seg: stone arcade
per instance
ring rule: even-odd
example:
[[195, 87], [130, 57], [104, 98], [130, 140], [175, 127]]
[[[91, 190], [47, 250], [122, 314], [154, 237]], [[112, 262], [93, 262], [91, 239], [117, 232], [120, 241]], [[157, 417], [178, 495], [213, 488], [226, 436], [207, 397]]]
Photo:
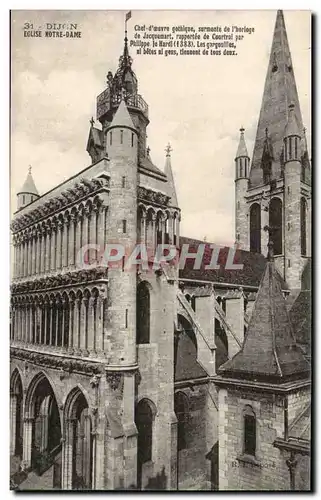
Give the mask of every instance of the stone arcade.
[[[92, 119], [87, 144], [91, 165], [40, 197], [30, 171], [18, 197], [18, 208], [13, 221], [14, 269], [11, 300], [11, 365], [10, 394], [11, 444], [11, 488], [32, 489], [98, 490], [137, 489], [178, 490], [309, 489], [310, 417], [309, 361], [310, 357], [310, 278], [311, 170], [283, 14], [278, 10], [252, 162], [248, 155], [243, 128], [235, 160], [235, 188], [237, 260], [244, 270], [226, 270], [227, 248], [220, 248], [219, 269], [205, 269], [211, 258], [211, 248], [207, 242], [201, 269], [193, 269], [193, 254], [184, 269], [165, 263], [158, 270], [128, 269], [124, 266], [101, 267], [96, 249], [88, 251], [85, 269], [77, 264], [78, 251], [88, 243], [104, 248], [107, 242], [116, 242], [130, 248], [140, 241], [153, 250], [157, 244], [188, 245], [192, 255], [202, 242], [179, 236], [181, 213], [177, 199], [171, 163], [171, 148], [167, 147], [164, 172], [153, 164], [146, 143], [146, 129], [149, 123], [148, 106], [141, 95], [128, 51], [127, 36], [117, 72], [107, 74], [107, 88], [97, 97], [97, 127]], [[269, 233], [273, 243], [266, 258]]]

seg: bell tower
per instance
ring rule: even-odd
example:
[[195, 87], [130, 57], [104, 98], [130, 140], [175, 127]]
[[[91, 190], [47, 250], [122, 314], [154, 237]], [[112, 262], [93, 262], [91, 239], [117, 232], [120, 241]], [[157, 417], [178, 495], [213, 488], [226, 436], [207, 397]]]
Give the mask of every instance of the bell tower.
[[[311, 169], [305, 132], [303, 124], [290, 49], [288, 41], [283, 12], [279, 10], [277, 14], [257, 129], [250, 169], [246, 179], [240, 175], [240, 168], [236, 170], [236, 199], [236, 208], [235, 231], [243, 248], [254, 252], [267, 254], [267, 234], [264, 228], [269, 226], [274, 247], [275, 266], [291, 290], [300, 288], [302, 272], [310, 255], [311, 225]], [[237, 168], [241, 166], [241, 155], [235, 159]]]
[[103, 141], [106, 148], [106, 132], [121, 101], [124, 100], [138, 135], [138, 157], [146, 157], [146, 129], [149, 123], [148, 112], [148, 106], [141, 95], [138, 92], [138, 80], [132, 68], [133, 61], [129, 54], [127, 32], [127, 26], [125, 23], [125, 33], [123, 54], [119, 57], [119, 64], [115, 74], [110, 71], [107, 74], [107, 87], [97, 98], [97, 119], [102, 124], [103, 137]]

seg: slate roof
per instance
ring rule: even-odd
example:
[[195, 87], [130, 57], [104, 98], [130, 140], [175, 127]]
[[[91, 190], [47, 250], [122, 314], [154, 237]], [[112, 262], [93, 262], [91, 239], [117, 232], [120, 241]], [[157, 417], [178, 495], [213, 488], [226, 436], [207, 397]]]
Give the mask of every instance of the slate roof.
[[303, 128], [302, 119], [291, 57], [284, 20], [283, 13], [280, 9], [277, 14], [268, 68], [265, 83], [254, 148], [250, 173], [250, 185], [253, 187], [263, 184], [263, 171], [261, 167], [263, 148], [267, 127], [269, 137], [271, 141], [273, 152], [272, 172], [273, 178], [281, 178], [281, 167], [280, 156], [282, 152], [284, 134], [288, 119], [289, 105], [293, 103], [295, 107], [294, 111], [298, 128], [302, 134]]
[[146, 156], [144, 157], [140, 157], [139, 160], [139, 165], [138, 165], [141, 169], [146, 170], [164, 178], [165, 180], [166, 176], [165, 173], [157, 167], [152, 163], [151, 159]]
[[280, 382], [309, 375], [310, 366], [301, 349], [295, 342], [293, 332], [280, 285], [280, 281], [277, 277], [273, 257], [268, 262], [258, 291], [252, 314], [242, 348], [233, 358], [220, 367], [219, 374], [240, 378], [248, 378], [254, 380], [266, 379], [270, 382]]
[[[204, 267], [210, 263], [212, 254], [211, 243], [186, 237], [180, 237], [180, 248], [184, 244], [189, 244], [189, 252], [196, 252], [199, 244], [205, 244], [204, 255], [200, 269], [194, 269], [194, 259], [187, 259], [184, 269], [180, 270], [179, 275], [180, 279], [188, 279], [203, 280], [211, 282], [232, 284], [242, 286], [246, 285], [249, 286], [258, 287], [264, 271], [266, 263], [266, 259], [262, 254], [241, 250], [235, 250], [234, 264], [243, 264], [243, 270], [232, 270], [226, 269], [229, 247], [221, 247], [219, 254], [218, 262], [220, 269], [212, 269], [206, 270]], [[283, 290], [288, 289], [280, 275], [276, 273], [279, 281]]]

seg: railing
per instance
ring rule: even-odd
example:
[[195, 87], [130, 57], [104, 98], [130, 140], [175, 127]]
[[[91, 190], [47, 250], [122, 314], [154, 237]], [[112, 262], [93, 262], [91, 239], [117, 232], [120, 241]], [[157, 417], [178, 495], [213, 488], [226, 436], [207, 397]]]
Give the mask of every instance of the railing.
[[[110, 91], [107, 87], [97, 98], [97, 119], [99, 119], [111, 109], [119, 105], [122, 98], [122, 94], [110, 95]], [[124, 98], [127, 106], [141, 110], [148, 120], [148, 106], [140, 94], [135, 94], [133, 95], [125, 95]]]

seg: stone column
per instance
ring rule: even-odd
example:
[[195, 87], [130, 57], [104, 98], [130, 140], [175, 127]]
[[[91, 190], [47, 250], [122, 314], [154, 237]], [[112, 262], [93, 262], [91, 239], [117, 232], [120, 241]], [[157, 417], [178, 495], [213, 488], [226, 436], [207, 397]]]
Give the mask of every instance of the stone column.
[[[98, 244], [97, 223], [98, 225], [98, 208], [96, 205], [91, 212], [90, 227], [90, 243], [96, 245]], [[92, 264], [96, 262], [97, 260], [97, 254], [98, 254], [97, 250], [91, 249], [89, 253], [89, 263]]]
[[74, 339], [74, 313], [75, 303], [73, 300], [69, 300], [69, 329], [68, 348], [68, 352], [73, 353]]
[[69, 239], [68, 246], [69, 244], [68, 255], [68, 266], [73, 266], [75, 263], [74, 257], [75, 243], [75, 218], [74, 214], [71, 214], [70, 220], [69, 233]]
[[62, 251], [63, 253], [63, 262], [62, 267], [64, 268], [68, 267], [69, 259], [69, 252], [70, 248], [69, 244], [70, 236], [69, 232], [70, 230], [70, 225], [69, 220], [66, 216], [64, 222], [64, 235]]
[[59, 230], [54, 222], [52, 222], [51, 242], [51, 253], [50, 266], [50, 270], [53, 271], [57, 269], [57, 261], [56, 263], [57, 255], [57, 232], [59, 232]]
[[96, 351], [101, 354], [105, 353], [104, 352], [104, 295], [100, 293], [97, 299], [96, 312], [96, 322], [95, 320], [96, 325], [95, 329], [96, 337]]
[[268, 246], [269, 232], [264, 230], [264, 227], [269, 226], [269, 209], [268, 194], [266, 193], [262, 200], [261, 209], [261, 252], [265, 257], [267, 256]]
[[54, 304], [54, 303], [51, 299], [50, 301], [49, 306], [49, 345], [52, 345], [52, 342], [53, 324]]
[[43, 344], [44, 343], [43, 340], [44, 333], [43, 328], [43, 320], [44, 308], [44, 304], [43, 302], [39, 302], [38, 309], [38, 315], [39, 333], [39, 341], [38, 339], [39, 344]]
[[78, 422], [74, 419], [68, 418], [65, 423], [64, 436], [62, 446], [62, 490], [71, 490], [72, 488], [73, 462], [74, 460], [74, 452], [75, 426]]
[[[82, 232], [83, 236], [82, 239], [82, 243], [81, 247], [87, 246], [89, 238], [88, 237], [88, 232], [90, 223], [89, 218], [89, 211], [87, 207], [86, 208], [83, 219], [83, 223]], [[88, 251], [84, 254], [84, 258], [86, 259], [85, 264], [88, 264]]]
[[89, 303], [88, 298], [84, 297], [82, 300], [81, 307], [80, 331], [80, 343], [81, 349], [85, 351], [86, 355], [88, 352], [88, 301]]
[[37, 256], [38, 252], [37, 251], [38, 241], [37, 234], [36, 230], [33, 230], [32, 235], [32, 268], [31, 273], [32, 275], [36, 274]]
[[90, 352], [96, 351], [96, 320], [95, 322], [96, 316], [96, 298], [94, 297], [90, 297], [88, 303], [88, 317], [87, 324], [88, 322], [87, 335], [87, 339], [89, 353]]
[[145, 244], [146, 246], [146, 223], [147, 215], [144, 211], [142, 214], [141, 212], [141, 244]]
[[93, 483], [91, 475], [92, 471], [90, 466], [90, 462], [92, 453], [92, 449], [91, 426], [91, 420], [89, 415], [85, 413], [84, 420], [84, 470], [85, 484], [88, 485]]
[[63, 229], [63, 225], [61, 221], [58, 221], [56, 235], [56, 269], [61, 269], [62, 265], [62, 247]]
[[98, 211], [97, 232], [97, 243], [99, 247], [98, 253], [98, 257], [99, 263], [100, 263], [103, 257], [104, 252], [105, 248], [104, 247], [106, 242], [105, 241], [105, 218], [106, 214], [105, 210], [106, 210], [104, 206], [100, 206]]
[[10, 393], [10, 454], [13, 455], [15, 454], [16, 437], [17, 429], [16, 421], [17, 399], [17, 395], [13, 393]]
[[77, 218], [77, 222], [75, 230], [76, 243], [75, 250], [75, 259], [74, 263], [76, 267], [77, 265], [77, 256], [80, 249], [82, 245], [82, 215], [80, 214], [78, 214]]
[[29, 320], [30, 324], [29, 331], [29, 341], [30, 343], [34, 343], [34, 320], [33, 316], [34, 310], [34, 306], [31, 300], [29, 308]]
[[37, 251], [36, 272], [38, 274], [42, 273], [41, 272], [41, 268], [42, 250], [42, 234], [40, 230], [38, 230], [37, 233], [37, 244], [38, 242]]
[[52, 233], [50, 223], [48, 223], [46, 233], [46, 246], [45, 265], [45, 270], [46, 272], [50, 272], [50, 268], [51, 252], [51, 239]]
[[32, 447], [32, 443], [33, 427], [34, 419], [31, 417], [25, 417], [24, 419], [23, 434], [23, 464], [24, 468], [28, 468], [31, 467]]
[[44, 305], [44, 325], [43, 340], [43, 344], [45, 344], [47, 343], [47, 339], [48, 321], [48, 314], [49, 306], [48, 302], [45, 302]]
[[74, 324], [73, 345], [74, 349], [78, 355], [79, 351], [80, 353], [80, 345], [81, 347], [80, 340], [80, 324], [79, 319], [80, 313], [79, 315], [79, 310], [81, 303], [81, 299], [77, 298], [75, 301], [74, 310]]
[[157, 242], [156, 225], [156, 214], [152, 214], [151, 227], [151, 250], [154, 255], [156, 247]]
[[24, 277], [26, 277], [28, 273], [28, 241], [27, 236], [25, 233], [24, 240]]

